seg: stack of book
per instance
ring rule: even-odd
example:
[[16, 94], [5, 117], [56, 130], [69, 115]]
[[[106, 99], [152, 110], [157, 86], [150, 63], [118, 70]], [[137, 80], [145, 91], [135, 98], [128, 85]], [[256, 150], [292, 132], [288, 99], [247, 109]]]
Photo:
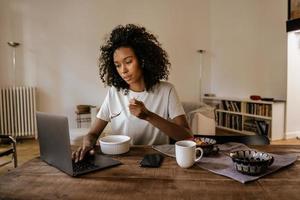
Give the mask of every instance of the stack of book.
[[265, 116], [270, 117], [271, 115], [271, 105], [269, 104], [264, 104], [252, 103], [248, 103], [246, 107], [246, 112], [250, 114], [257, 115]]
[[233, 101], [222, 100], [222, 106], [221, 110], [222, 109], [229, 111], [237, 112], [241, 112], [241, 102]]
[[269, 134], [269, 129], [270, 125], [269, 122], [268, 122], [264, 120], [256, 120], [255, 122], [257, 127], [257, 131], [256, 133], [260, 135], [268, 136]]
[[244, 122], [244, 130], [247, 131], [255, 133], [257, 133], [257, 127], [255, 121], [257, 121], [253, 118], [247, 118]]
[[224, 113], [219, 113], [215, 116], [217, 117], [216, 120], [218, 125], [237, 130], [242, 130], [242, 117], [239, 115]]

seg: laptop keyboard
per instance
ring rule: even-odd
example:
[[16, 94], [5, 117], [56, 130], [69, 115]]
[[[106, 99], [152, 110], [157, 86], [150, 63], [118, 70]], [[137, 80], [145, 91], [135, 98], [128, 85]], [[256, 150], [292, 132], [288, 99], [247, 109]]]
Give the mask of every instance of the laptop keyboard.
[[86, 161], [82, 161], [76, 162], [78, 163], [73, 162], [73, 168], [74, 172], [80, 172], [88, 170], [90, 170], [98, 168], [98, 166], [93, 163], [93, 162], [85, 160]]

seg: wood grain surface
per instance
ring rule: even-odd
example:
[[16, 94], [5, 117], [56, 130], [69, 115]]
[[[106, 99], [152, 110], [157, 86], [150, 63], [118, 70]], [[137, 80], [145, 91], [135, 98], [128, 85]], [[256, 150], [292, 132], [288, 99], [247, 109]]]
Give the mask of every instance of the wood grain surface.
[[175, 158], [165, 157], [161, 168], [140, 168], [139, 163], [145, 154], [150, 153], [158, 153], [148, 146], [138, 147], [131, 147], [130, 152], [119, 156], [112, 156], [124, 164], [118, 166], [91, 173], [74, 178], [67, 175], [55, 168], [46, 164], [38, 158], [32, 160], [4, 175], [0, 177], [0, 199], [65, 199], [76, 199], [80, 200], [89, 199], [138, 199], [142, 200], [151, 199], [155, 200], [164, 199], [214, 199], [212, 200], [222, 199], [300, 199], [300, 146], [281, 145], [270, 145], [266, 146], [257, 146], [256, 149], [272, 153], [280, 154], [293, 153], [298, 156], [298, 160], [294, 164], [274, 173], [253, 182], [242, 184], [229, 178], [214, 174], [195, 166], [188, 169], [183, 169], [177, 166]]

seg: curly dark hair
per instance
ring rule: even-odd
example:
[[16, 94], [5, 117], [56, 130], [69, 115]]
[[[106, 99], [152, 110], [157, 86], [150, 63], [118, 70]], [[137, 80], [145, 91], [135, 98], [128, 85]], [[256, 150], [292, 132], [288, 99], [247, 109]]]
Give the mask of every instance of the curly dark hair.
[[123, 90], [128, 93], [129, 86], [121, 77], [118, 73], [114, 63], [113, 55], [116, 49], [123, 47], [127, 47], [131, 48], [134, 52], [142, 69], [145, 85], [147, 91], [151, 91], [155, 85], [164, 79], [166, 80], [168, 79], [170, 64], [166, 51], [162, 49], [160, 44], [155, 36], [147, 31], [144, 27], [132, 24], [128, 24], [124, 26], [120, 25], [113, 29], [109, 37], [105, 43], [100, 49], [99, 68], [99, 74], [102, 81], [105, 85], [112, 86], [116, 87], [118, 91]]

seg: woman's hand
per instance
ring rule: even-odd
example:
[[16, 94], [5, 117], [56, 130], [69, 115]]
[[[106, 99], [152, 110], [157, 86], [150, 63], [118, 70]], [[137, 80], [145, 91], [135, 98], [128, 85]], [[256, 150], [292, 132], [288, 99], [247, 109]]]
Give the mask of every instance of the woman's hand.
[[79, 161], [83, 160], [86, 155], [86, 153], [89, 153], [90, 155], [94, 155], [95, 151], [94, 150], [94, 141], [93, 136], [92, 138], [89, 134], [84, 137], [82, 146], [79, 147], [76, 151], [72, 152], [72, 160], [74, 160], [76, 164]]
[[94, 155], [95, 152], [93, 147], [87, 146], [83, 146], [79, 147], [76, 151], [72, 152], [72, 161], [73, 159], [76, 164], [79, 161], [83, 160], [83, 159], [86, 155], [86, 154], [88, 151], [90, 155]]
[[87, 152], [89, 152], [91, 156], [92, 155], [95, 153], [94, 148], [95, 145], [99, 136], [102, 132], [103, 130], [106, 126], [108, 122], [101, 119], [96, 118], [88, 134], [84, 136], [83, 142], [82, 146], [72, 153], [72, 159], [76, 162], [80, 161], [83, 159]]
[[176, 117], [170, 121], [165, 119], [154, 113], [150, 111], [145, 107], [144, 103], [135, 99], [131, 99], [129, 103], [129, 109], [131, 114], [139, 118], [147, 121], [155, 127], [159, 129], [170, 137], [176, 140], [182, 140], [191, 138], [192, 136], [189, 126], [186, 119], [185, 115], [180, 115]]
[[139, 101], [135, 99], [131, 99], [129, 103], [129, 110], [131, 114], [141, 119], [147, 120], [147, 119], [149, 116], [151, 112], [147, 109], [142, 101]]

